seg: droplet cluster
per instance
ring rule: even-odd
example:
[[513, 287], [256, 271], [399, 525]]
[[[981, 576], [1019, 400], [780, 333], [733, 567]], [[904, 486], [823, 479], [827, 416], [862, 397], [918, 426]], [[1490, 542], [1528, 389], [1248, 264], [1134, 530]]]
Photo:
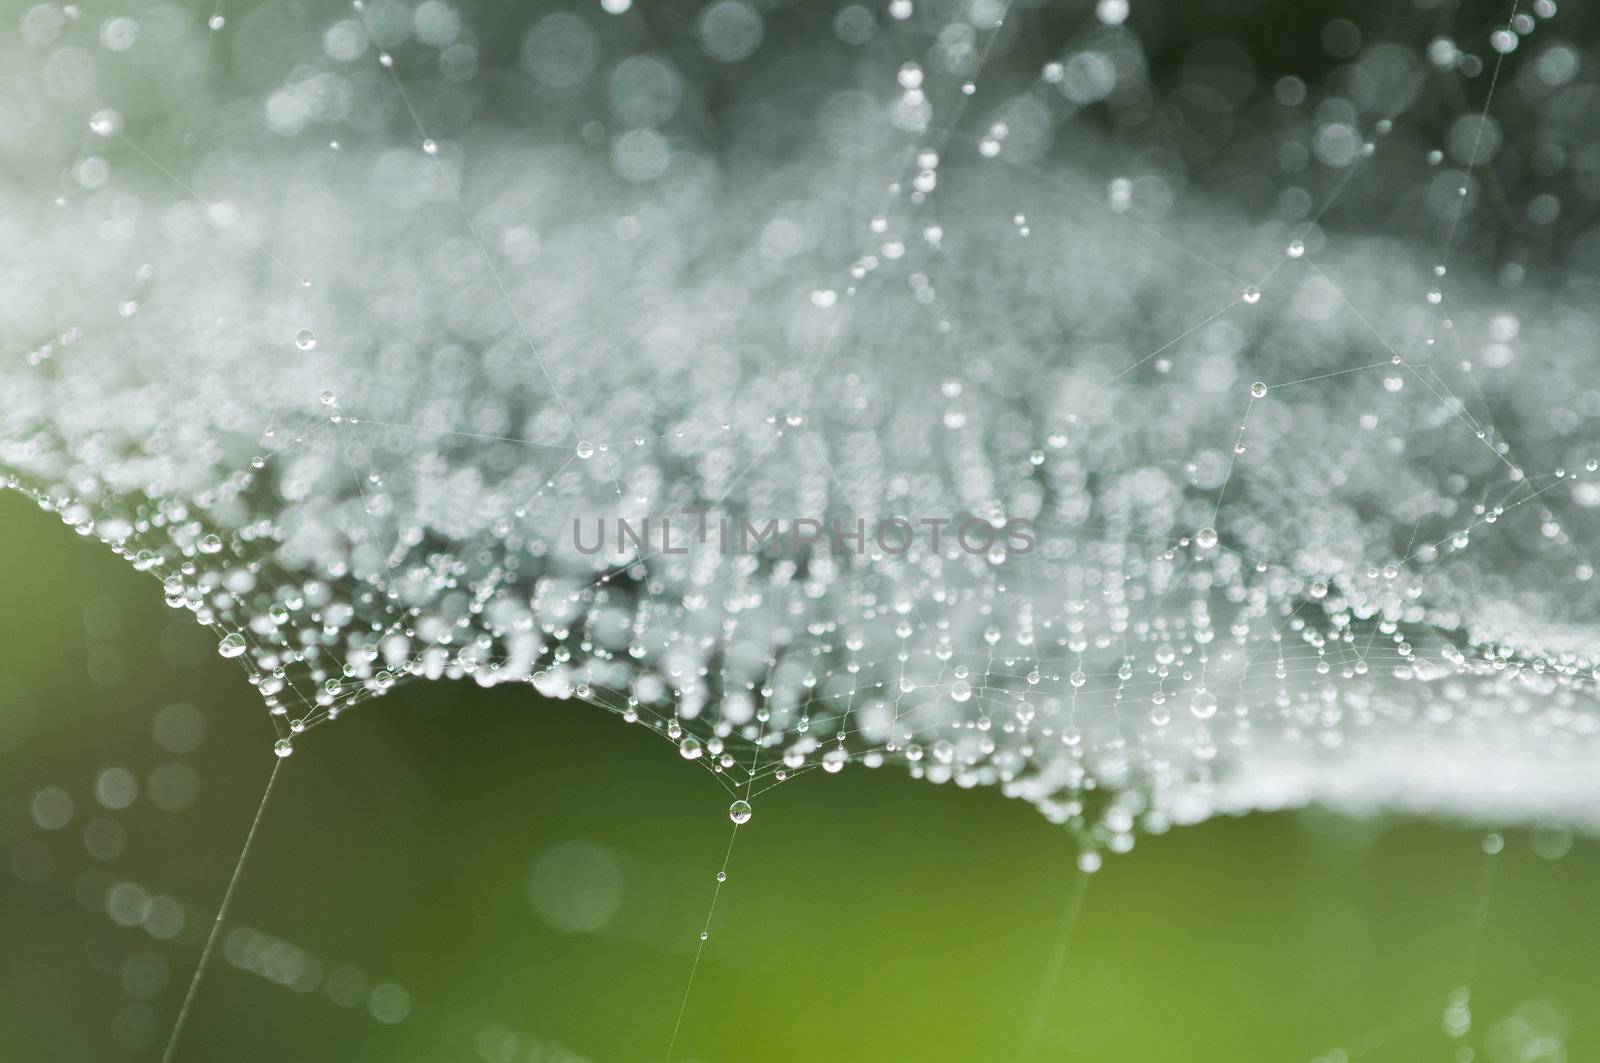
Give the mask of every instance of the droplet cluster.
[[[22, 79], [40, 109], [78, 112], [71, 142], [0, 134], [5, 159], [62, 176], [55, 207], [5, 212], [28, 261], [7, 266], [0, 456], [8, 481], [159, 580], [168, 604], [210, 627], [279, 723], [279, 757], [349, 708], [413, 678], [528, 684], [546, 697], [583, 699], [653, 731], [728, 787], [734, 824], [750, 821], [761, 790], [803, 773], [895, 764], [930, 782], [999, 787], [1073, 828], [1092, 849], [1126, 850], [1138, 830], [1307, 801], [1597, 825], [1600, 392], [1586, 354], [1596, 333], [1594, 231], [1561, 236], [1555, 218], [1594, 213], [1600, 190], [1552, 130], [1594, 84], [1551, 9], [1473, 40], [1360, 41], [1339, 27], [1324, 34], [1330, 69], [1263, 84], [1242, 46], [1220, 37], [1192, 45], [1176, 85], [1151, 80], [1137, 5], [1107, 0], [1077, 19], [998, 3], [847, 6], [824, 22], [726, 0], [706, 6], [670, 50], [640, 45], [650, 14], [625, 1], [529, 16], [509, 59], [479, 47], [491, 23], [430, 3], [409, 23], [360, 5], [328, 17], [317, 53], [269, 72], [212, 72], [210, 104], [173, 122], [146, 108], [171, 75], [156, 65], [122, 72], [152, 90], [112, 100], [67, 58], [73, 27], [30, 12]], [[193, 50], [219, 32], [271, 54], [273, 25], [217, 20], [123, 46], [125, 25], [96, 48]], [[1503, 61], [1495, 97], [1440, 124], [1438, 103]], [[1490, 175], [1525, 215], [1512, 236], [1483, 201]], [[773, 542], [730, 549], [730, 530], [772, 525]], [[896, 519], [914, 534], [886, 541], [869, 530]], [[793, 77], [807, 63], [853, 76]]]

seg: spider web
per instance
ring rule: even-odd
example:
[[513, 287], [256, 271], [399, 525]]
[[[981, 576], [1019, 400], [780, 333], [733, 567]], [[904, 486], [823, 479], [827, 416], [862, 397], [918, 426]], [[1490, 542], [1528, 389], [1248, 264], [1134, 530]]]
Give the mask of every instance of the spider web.
[[14, 82], [33, 108], [7, 149], [32, 172], [60, 172], [57, 189], [11, 188], [9, 277], [0, 456], [12, 485], [162, 581], [168, 603], [210, 627], [270, 710], [282, 758], [345, 712], [412, 678], [464, 678], [583, 700], [658, 734], [727, 790], [733, 843], [768, 789], [804, 773], [893, 765], [934, 783], [998, 787], [1072, 830], [1085, 873], [1150, 833], [1222, 814], [1321, 803], [1365, 814], [1393, 808], [1487, 821], [1597, 826], [1594, 543], [1600, 399], [1580, 352], [1593, 332], [1593, 229], [1572, 234], [1600, 198], [1581, 105], [1595, 90], [1578, 44], [1593, 27], [1547, 2], [1460, 16], [1450, 38], [1384, 11], [1321, 26], [1318, 77], [1258, 70], [1247, 45], [1215, 35], [1168, 57], [1185, 16], [1170, 8], [929, 2], [766, 11], [732, 0], [686, 15], [617, 3], [519, 13], [379, 2], [300, 19], [285, 5], [149, 19], [41, 5], [25, 14]]

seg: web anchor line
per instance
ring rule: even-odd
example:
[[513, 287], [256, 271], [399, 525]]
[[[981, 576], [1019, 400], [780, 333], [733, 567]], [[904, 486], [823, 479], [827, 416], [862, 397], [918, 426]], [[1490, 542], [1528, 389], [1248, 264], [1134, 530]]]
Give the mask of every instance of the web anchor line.
[[261, 823], [276, 780], [285, 758], [279, 755], [275, 759], [260, 801], [226, 888], [161, 1058], [161, 1063], [172, 1063], [182, 1034], [190, 1014], [206, 969], [212, 956], [253, 842]]

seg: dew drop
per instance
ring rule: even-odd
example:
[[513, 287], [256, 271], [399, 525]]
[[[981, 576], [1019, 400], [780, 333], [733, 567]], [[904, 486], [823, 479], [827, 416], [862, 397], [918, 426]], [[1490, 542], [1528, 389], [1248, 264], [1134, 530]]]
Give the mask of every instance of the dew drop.
[[120, 114], [116, 111], [107, 109], [97, 111], [91, 116], [89, 124], [90, 130], [98, 136], [107, 138], [117, 135], [122, 129], [122, 120]]
[[224, 658], [232, 659], [240, 656], [246, 651], [246, 641], [243, 635], [237, 632], [232, 632], [223, 637], [218, 643], [218, 653]]
[[729, 808], [729, 817], [732, 822], [739, 825], [746, 823], [752, 818], [752, 807], [748, 801], [741, 799], [733, 801]]
[[294, 341], [297, 348], [302, 351], [309, 351], [314, 349], [317, 345], [317, 340], [315, 334], [311, 331], [307, 329], [301, 329], [295, 334]]

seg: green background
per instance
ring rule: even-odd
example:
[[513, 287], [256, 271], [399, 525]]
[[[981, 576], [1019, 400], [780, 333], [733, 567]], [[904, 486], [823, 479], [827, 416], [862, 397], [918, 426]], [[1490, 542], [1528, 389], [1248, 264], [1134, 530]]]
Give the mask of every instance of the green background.
[[[1581, 839], [1560, 859], [1537, 855], [1561, 840], [1513, 830], [1498, 857], [1484, 854], [1482, 831], [1415, 822], [1361, 823], [1313, 813], [1247, 816], [1147, 838], [1092, 877], [1055, 986], [1048, 974], [1078, 877], [1072, 839], [1017, 801], [913, 781], [894, 769], [849, 769], [837, 776], [806, 775], [763, 795], [738, 837], [674, 1054], [676, 1059], [1018, 1059], [1039, 1014], [1038, 1060], [1307, 1060], [1344, 1045], [1352, 1059], [1593, 1059], [1600, 926], [1591, 916], [1600, 851]], [[333, 1002], [322, 985], [299, 992], [232, 964], [221, 949], [201, 988], [179, 1060], [403, 1061], [497, 1059], [489, 1028], [519, 1031], [519, 1060], [563, 1058], [551, 1043], [605, 1061], [663, 1057], [729, 834], [726, 791], [654, 736], [583, 703], [546, 703], [529, 690], [415, 683], [302, 737], [280, 774], [229, 920], [408, 991], [410, 1013], [395, 1025]], [[187, 614], [165, 608], [158, 585], [13, 493], [0, 494], [0, 578], [10, 600], [0, 622], [0, 852], [24, 872], [0, 865], [0, 1040], [6, 1060], [156, 1059], [272, 765], [272, 731], [257, 695]], [[187, 760], [203, 781], [198, 801], [186, 811], [96, 808], [93, 780], [109, 765], [146, 775], [170, 756], [151, 741], [153, 714], [176, 700], [204, 709], [208, 737]], [[127, 879], [186, 903], [188, 926], [171, 942], [116, 924], [94, 906], [110, 884]], [[557, 911], [616, 910], [596, 931], [560, 932], [529, 898], [539, 860], [548, 859], [538, 895]], [[66, 788], [78, 810], [66, 828], [44, 832], [30, 818], [32, 796], [45, 785]], [[152, 1000], [130, 997], [121, 972], [131, 956], [163, 956], [171, 975]], [[82, 829], [94, 816], [114, 817], [129, 833], [125, 852], [106, 862], [86, 853]], [[1456, 1040], [1440, 1025], [1449, 993], [1470, 985], [1472, 1030]], [[575, 840], [604, 848], [609, 877], [559, 862]]]

